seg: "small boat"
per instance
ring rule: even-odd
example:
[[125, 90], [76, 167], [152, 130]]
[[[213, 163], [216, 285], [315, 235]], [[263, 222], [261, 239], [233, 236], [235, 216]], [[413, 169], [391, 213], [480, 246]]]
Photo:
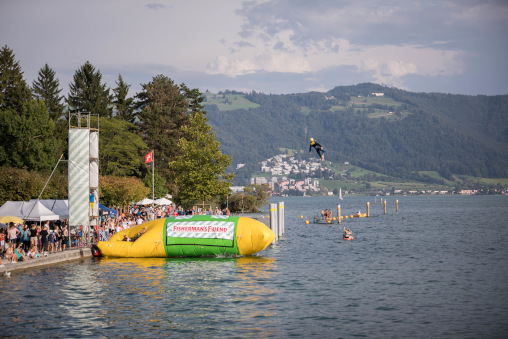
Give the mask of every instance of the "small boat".
[[355, 238], [352, 236], [347, 236], [343, 235], [343, 240], [352, 240]]
[[341, 188], [339, 188], [339, 200], [342, 201], [343, 201], [342, 192], [341, 193]]
[[332, 224], [333, 219], [331, 218], [326, 218], [322, 219], [317, 217], [315, 217], [314, 216], [313, 223], [318, 224]]

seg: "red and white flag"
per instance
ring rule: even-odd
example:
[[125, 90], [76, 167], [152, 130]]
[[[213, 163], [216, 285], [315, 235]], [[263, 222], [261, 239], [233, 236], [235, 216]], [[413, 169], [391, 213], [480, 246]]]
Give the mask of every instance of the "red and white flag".
[[152, 151], [146, 155], [145, 156], [145, 163], [151, 163], [153, 160], [153, 151]]

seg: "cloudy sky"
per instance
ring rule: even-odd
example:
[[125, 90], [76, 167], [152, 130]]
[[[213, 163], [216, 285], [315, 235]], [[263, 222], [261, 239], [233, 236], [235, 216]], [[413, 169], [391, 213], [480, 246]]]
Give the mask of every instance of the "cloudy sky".
[[215, 92], [225, 89], [279, 94], [329, 90], [336, 86], [372, 82], [418, 92], [441, 92], [459, 94], [508, 94], [508, 0], [265, 0], [240, 1], [230, 0], [44, 0], [0, 0], [0, 44], [13, 50], [27, 80], [30, 85], [46, 62], [55, 71], [65, 94], [76, 70], [89, 60], [102, 74], [104, 82], [112, 89], [119, 74], [131, 85], [131, 93], [136, 92], [158, 74], [166, 75], [178, 84], [185, 83], [188, 87]]

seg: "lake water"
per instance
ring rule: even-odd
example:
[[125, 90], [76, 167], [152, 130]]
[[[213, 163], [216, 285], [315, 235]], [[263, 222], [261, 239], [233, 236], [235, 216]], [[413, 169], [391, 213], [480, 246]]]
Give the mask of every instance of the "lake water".
[[[0, 336], [51, 337], [145, 337], [168, 336], [179, 338], [264, 338], [309, 337], [332, 338], [368, 337], [375, 338], [508, 338], [508, 196], [449, 196], [387, 197], [387, 215], [383, 214], [380, 197], [347, 197], [341, 202], [342, 216], [365, 210], [366, 202], [370, 201], [371, 217], [346, 220], [340, 225], [304, 224], [305, 217], [310, 220], [324, 208], [330, 208], [336, 214], [337, 197], [272, 199], [272, 202], [284, 201], [286, 234], [275, 244], [253, 257], [237, 258], [147, 259], [90, 259], [22, 272], [13, 272], [10, 278], [0, 277], [1, 300], [0, 319]], [[353, 231], [354, 241], [343, 241], [341, 230], [345, 226]], [[395, 212], [395, 199], [399, 199], [399, 213]]]

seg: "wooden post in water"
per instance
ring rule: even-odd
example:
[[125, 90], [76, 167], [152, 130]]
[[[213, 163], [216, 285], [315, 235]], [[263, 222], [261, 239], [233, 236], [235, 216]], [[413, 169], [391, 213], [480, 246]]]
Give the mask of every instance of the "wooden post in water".
[[367, 202], [366, 207], [367, 213], [366, 211], [367, 217], [370, 217], [370, 202]]
[[399, 210], [399, 206], [398, 203], [399, 203], [397, 199], [396, 201], [396, 212], [400, 211]]
[[386, 214], [386, 210], [387, 206], [386, 200], [384, 200], [384, 214]]
[[275, 236], [274, 241], [271, 243], [276, 243], [274, 242], [278, 241], [278, 218], [277, 207], [277, 203], [270, 203], [270, 209], [269, 207], [270, 215], [270, 227], [273, 232], [274, 232]]
[[341, 207], [339, 203], [337, 206], [337, 216], [338, 224], [342, 223], [341, 222]]

